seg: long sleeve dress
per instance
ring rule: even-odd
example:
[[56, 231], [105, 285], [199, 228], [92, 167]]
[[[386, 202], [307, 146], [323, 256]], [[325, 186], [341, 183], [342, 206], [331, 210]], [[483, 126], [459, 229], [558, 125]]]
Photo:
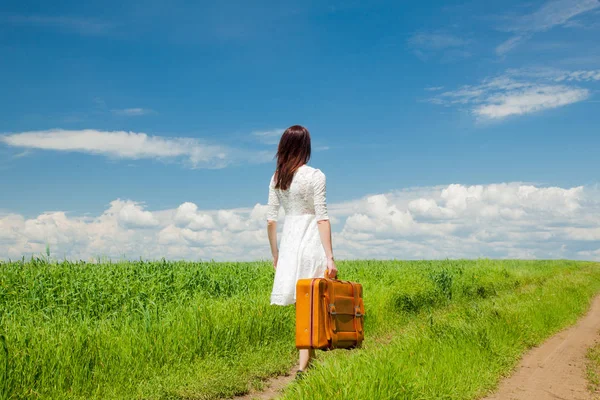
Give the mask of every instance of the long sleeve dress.
[[326, 178], [323, 172], [307, 165], [303, 165], [295, 172], [291, 185], [287, 190], [275, 189], [274, 174], [271, 179], [269, 190], [267, 220], [277, 221], [280, 205], [285, 209], [285, 219], [279, 249], [279, 255], [271, 297], [271, 304], [280, 305], [294, 304], [296, 299], [296, 281], [300, 279], [323, 277], [327, 267], [327, 258], [320, 237], [316, 221], [329, 219], [326, 204]]

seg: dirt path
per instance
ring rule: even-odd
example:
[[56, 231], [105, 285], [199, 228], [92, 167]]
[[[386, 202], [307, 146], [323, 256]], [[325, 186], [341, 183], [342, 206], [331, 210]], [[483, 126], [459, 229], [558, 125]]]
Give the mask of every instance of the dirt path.
[[513, 374], [501, 383], [498, 391], [483, 400], [513, 400], [517, 399], [538, 400], [550, 399], [573, 400], [589, 400], [594, 398], [587, 388], [587, 381], [585, 375], [586, 353], [587, 349], [594, 345], [599, 338], [600, 322], [600, 296], [595, 298], [588, 313], [573, 326], [560, 332], [526, 354]]
[[[587, 390], [587, 381], [585, 376], [586, 354], [587, 350], [600, 340], [600, 295], [593, 300], [590, 310], [575, 325], [560, 332], [526, 354], [513, 374], [502, 382], [497, 392], [481, 400], [592, 400], [596, 398]], [[287, 375], [275, 377], [265, 382], [265, 389], [234, 398], [234, 400], [275, 399], [288, 384], [295, 378], [296, 367]]]
[[287, 375], [278, 376], [270, 379], [265, 383], [265, 389], [261, 391], [254, 391], [242, 396], [234, 397], [234, 400], [252, 400], [256, 399], [265, 400], [275, 399], [280, 394], [282, 389], [295, 379], [295, 375], [298, 367], [294, 367]]

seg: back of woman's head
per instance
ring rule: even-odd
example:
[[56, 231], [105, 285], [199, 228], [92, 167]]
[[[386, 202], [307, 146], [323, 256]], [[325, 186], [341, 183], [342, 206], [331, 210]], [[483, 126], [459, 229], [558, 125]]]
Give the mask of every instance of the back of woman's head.
[[290, 186], [295, 172], [298, 168], [309, 161], [311, 154], [311, 144], [310, 133], [305, 127], [298, 125], [294, 125], [285, 130], [280, 140], [276, 157], [277, 159], [277, 167], [275, 175], [275, 187], [286, 191]]

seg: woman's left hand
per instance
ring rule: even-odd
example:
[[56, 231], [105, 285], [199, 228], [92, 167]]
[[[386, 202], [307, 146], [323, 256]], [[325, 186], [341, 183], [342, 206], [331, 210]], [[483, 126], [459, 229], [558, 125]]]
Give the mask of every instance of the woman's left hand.
[[274, 255], [276, 256], [273, 256], [273, 266], [274, 270], [276, 270], [278, 261], [278, 255]]
[[335, 279], [337, 276], [338, 271], [334, 260], [332, 259], [334, 258], [329, 258], [327, 261], [327, 274], [329, 278]]

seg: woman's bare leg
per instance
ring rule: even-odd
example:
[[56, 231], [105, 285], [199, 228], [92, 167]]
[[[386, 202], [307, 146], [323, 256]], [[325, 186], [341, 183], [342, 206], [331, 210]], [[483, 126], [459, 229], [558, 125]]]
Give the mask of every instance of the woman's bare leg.
[[315, 354], [314, 349], [303, 349], [299, 350], [299, 370], [303, 370], [302, 371], [306, 370]]

